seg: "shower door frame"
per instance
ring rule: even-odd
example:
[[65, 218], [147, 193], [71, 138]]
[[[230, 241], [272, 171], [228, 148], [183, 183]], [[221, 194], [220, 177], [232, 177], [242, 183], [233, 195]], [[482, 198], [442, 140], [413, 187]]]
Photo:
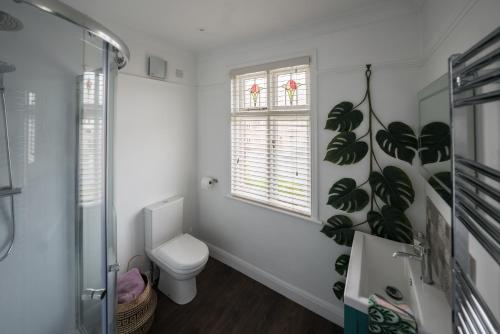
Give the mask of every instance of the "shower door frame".
[[[116, 81], [116, 74], [112, 64], [115, 63], [116, 53], [108, 42], [103, 41], [102, 56], [103, 96], [103, 172], [104, 179], [102, 183], [103, 187], [104, 211], [100, 216], [102, 218], [101, 223], [102, 238], [99, 245], [104, 262], [100, 269], [101, 275], [105, 289], [105, 296], [101, 301], [100, 309], [101, 325], [101, 333], [116, 333], [116, 282], [119, 266], [117, 262], [116, 235], [116, 224], [113, 195], [113, 147], [114, 125], [114, 86], [111, 78]], [[75, 249], [76, 277], [75, 292], [76, 328], [80, 333], [87, 334], [85, 326], [82, 294], [84, 288], [90, 288], [83, 285], [84, 264], [83, 259], [83, 234], [82, 208], [79, 202], [80, 186], [79, 174], [80, 170], [80, 133], [81, 129], [80, 114], [83, 108], [79, 107], [76, 119], [76, 131], [75, 152], [76, 156], [75, 175], [75, 227]]]
[[[115, 94], [117, 74], [118, 74], [119, 64], [116, 60], [118, 56], [116, 51], [110, 44], [106, 42], [106, 47], [104, 51], [104, 58], [106, 75], [104, 79], [105, 107], [105, 193], [105, 224], [106, 232], [104, 237], [105, 241], [106, 263], [106, 288], [107, 292], [106, 319], [108, 333], [116, 333], [116, 316], [117, 296], [116, 292], [117, 276], [119, 269], [117, 254], [116, 215], [114, 203], [114, 180], [113, 176], [114, 168], [114, 131], [116, 95]], [[111, 60], [111, 54], [115, 55]]]

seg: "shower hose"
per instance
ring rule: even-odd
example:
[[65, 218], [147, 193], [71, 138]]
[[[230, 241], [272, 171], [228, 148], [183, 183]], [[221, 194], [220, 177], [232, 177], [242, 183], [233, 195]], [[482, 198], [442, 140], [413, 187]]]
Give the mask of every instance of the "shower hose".
[[[3, 122], [5, 137], [7, 160], [8, 175], [9, 183], [6, 190], [12, 190], [13, 188], [12, 167], [10, 146], [8, 128], [7, 113], [7, 109], [5, 95], [5, 89], [0, 86], [1, 102], [3, 114]], [[15, 217], [14, 198], [14, 194], [12, 193], [9, 195], [10, 199], [10, 208], [12, 224], [12, 233], [10, 239], [8, 243], [7, 251], [0, 257], [0, 262], [2, 261], [10, 255], [14, 244], [15, 236]]]

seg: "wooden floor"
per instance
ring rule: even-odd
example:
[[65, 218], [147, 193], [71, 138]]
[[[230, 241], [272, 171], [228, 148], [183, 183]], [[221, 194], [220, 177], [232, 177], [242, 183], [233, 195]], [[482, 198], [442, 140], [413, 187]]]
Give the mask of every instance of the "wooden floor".
[[302, 334], [325, 333], [332, 334], [343, 333], [342, 329], [325, 319], [282, 296], [272, 290], [214, 259], [210, 258], [205, 269], [197, 278], [198, 294], [192, 302], [182, 306], [175, 304], [167, 297], [158, 291], [158, 304], [153, 327], [150, 333], [187, 334], [197, 333], [210, 334], [262, 334], [271, 333]]

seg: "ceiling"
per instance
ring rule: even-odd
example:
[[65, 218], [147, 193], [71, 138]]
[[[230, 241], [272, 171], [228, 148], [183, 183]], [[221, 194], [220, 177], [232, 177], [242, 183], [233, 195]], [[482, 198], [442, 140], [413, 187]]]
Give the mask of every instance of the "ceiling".
[[[244, 41], [265, 36], [269, 34], [281, 33], [298, 26], [348, 13], [367, 6], [373, 6], [386, 0], [141, 0], [64, 0], [62, 1], [94, 18], [105, 25], [109, 22], [127, 27], [154, 37], [173, 42], [188, 49], [199, 51], [240, 41]], [[417, 5], [421, 0], [402, 0], [413, 6]]]

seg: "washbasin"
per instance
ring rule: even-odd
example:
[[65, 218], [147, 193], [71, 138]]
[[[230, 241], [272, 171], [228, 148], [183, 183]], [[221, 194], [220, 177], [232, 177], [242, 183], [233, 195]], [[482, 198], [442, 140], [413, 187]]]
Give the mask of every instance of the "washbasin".
[[370, 296], [376, 293], [395, 303], [396, 301], [386, 294], [386, 287], [391, 286], [396, 288], [402, 293], [403, 299], [397, 302], [408, 304], [416, 317], [420, 334], [445, 334], [452, 333], [451, 318], [451, 309], [447, 300], [445, 293], [436, 286], [423, 283], [421, 276], [421, 267], [419, 262], [413, 259], [399, 257], [395, 258], [391, 255], [396, 251], [413, 252], [412, 246], [407, 244], [392, 241], [358, 231], [355, 234], [352, 246], [344, 297], [344, 303], [348, 306], [367, 315], [368, 309], [368, 300]]

